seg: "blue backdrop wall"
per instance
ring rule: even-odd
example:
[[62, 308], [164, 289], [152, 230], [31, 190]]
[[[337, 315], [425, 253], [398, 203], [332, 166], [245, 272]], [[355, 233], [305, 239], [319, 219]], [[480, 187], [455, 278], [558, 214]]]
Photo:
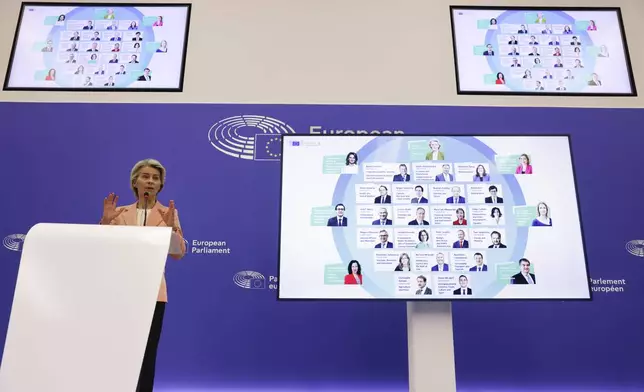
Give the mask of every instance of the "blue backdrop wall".
[[[218, 122], [234, 116], [258, 115], [278, 120], [298, 133], [327, 132], [340, 130], [399, 131], [408, 134], [454, 133], [483, 134], [571, 134], [594, 298], [593, 302], [480, 302], [453, 305], [458, 390], [643, 390], [644, 380], [640, 367], [644, 341], [641, 337], [644, 320], [640, 299], [644, 297], [644, 259], [627, 252], [626, 243], [643, 237], [641, 157], [644, 145], [644, 110], [509, 108], [169, 104], [53, 104], [1, 103], [0, 167], [4, 173], [0, 195], [0, 235], [6, 246], [0, 249], [0, 342], [4, 342], [20, 255], [16, 237], [38, 222], [96, 223], [100, 217], [103, 196], [116, 191], [124, 203], [133, 201], [128, 184], [130, 167], [137, 161], [151, 156], [162, 161], [168, 169], [168, 181], [160, 197], [165, 204], [170, 198], [176, 201], [191, 253], [181, 261], [168, 263], [169, 300], [158, 362], [158, 385], [167, 388], [207, 387], [286, 388], [304, 389], [405, 390], [408, 376], [405, 302], [277, 302], [272, 277], [277, 276], [278, 216], [280, 168], [276, 150], [268, 154], [262, 145], [248, 160], [227, 155], [210, 144], [209, 129]], [[267, 276], [265, 289], [247, 289], [236, 286], [232, 276], [247, 269]], [[249, 127], [242, 130], [250, 135], [262, 131]]]

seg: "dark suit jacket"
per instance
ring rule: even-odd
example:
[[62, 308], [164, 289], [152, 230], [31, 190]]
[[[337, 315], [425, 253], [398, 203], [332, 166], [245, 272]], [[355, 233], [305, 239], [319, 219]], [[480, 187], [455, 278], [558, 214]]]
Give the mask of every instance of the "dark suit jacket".
[[[454, 290], [453, 294], [456, 295], [462, 295], [461, 290], [463, 290], [459, 287], [458, 289]], [[467, 288], [467, 292], [466, 295], [472, 295], [472, 291], [471, 288]]]
[[[380, 223], [380, 219], [374, 221], [373, 220], [372, 225], [381, 225]], [[387, 219], [385, 223], [385, 225], [392, 225], [392, 221], [391, 219]]]
[[[419, 225], [417, 221], [416, 220], [415, 218], [414, 220], [408, 223], [408, 225]], [[423, 220], [423, 225], [429, 225], [429, 222], [425, 220]]]
[[416, 295], [421, 295], [419, 294], [426, 295], [430, 295], [432, 294], [432, 290], [428, 287], [425, 287], [424, 291], [422, 293], [420, 289], [419, 288], [416, 292]]
[[[445, 181], [445, 176], [443, 172], [435, 177], [435, 181], [439, 182], [440, 181]], [[448, 179], [449, 177], [450, 181], [454, 181], [454, 178], [452, 174], [448, 174]]]
[[401, 174], [396, 174], [398, 175], [394, 175], [393, 180], [395, 182], [402, 182], [404, 181], [409, 182], [410, 180], [410, 175], [408, 174], [406, 174], [404, 180], [403, 177]]
[[[393, 243], [391, 242], [387, 242], [386, 247], [387, 248], [393, 248]], [[375, 248], [383, 248], [381, 243], [377, 243], [379, 244], [375, 245]]]
[[[508, 247], [504, 244], [500, 243], [498, 247], [499, 248], [506, 248]], [[487, 248], [494, 248], [494, 245], [491, 245]]]
[[[485, 199], [485, 203], [492, 203], [492, 197], [486, 197]], [[503, 203], [503, 198], [501, 197], [497, 197], [496, 200], [499, 204]]]
[[[473, 271], [478, 272], [478, 266], [474, 266], [469, 269], [469, 271]], [[485, 263], [482, 267], [482, 271], [487, 271], [488, 269], [486, 264]]]
[[[386, 194], [384, 204], [390, 204], [391, 202], [391, 196]], [[381, 196], [379, 196], [375, 198], [374, 201], [375, 204], [381, 204]]]
[[[339, 226], [338, 224], [338, 220], [337, 216], [328, 219], [327, 226]], [[348, 222], [347, 223], [348, 219], [346, 217], [342, 217], [342, 227], [346, 227]]]
[[420, 202], [417, 197], [413, 197], [415, 198], [412, 198], [411, 203], [428, 203], [428, 199], [424, 197], [421, 197], [420, 200]]
[[[454, 203], [454, 198], [455, 197], [451, 196], [447, 198], [446, 201], [447, 204], [450, 204]], [[464, 204], [466, 201], [464, 197], [463, 196], [459, 196], [458, 201], [459, 204]]]
[[[437, 272], [439, 271], [438, 266], [439, 265], [436, 265], [431, 268], [431, 271], [435, 271]], [[444, 268], [443, 271], [449, 271], [449, 266], [448, 264], [444, 264]]]
[[[512, 276], [512, 284], [528, 284], [528, 283], [524, 276], [520, 273], [517, 274]], [[530, 275], [534, 283], [536, 284], [536, 278], [534, 274], [530, 273]]]
[[[465, 241], [464, 239], [462, 248], [468, 248], [469, 248], [469, 243], [466, 239]], [[460, 245], [460, 241], [457, 241], [453, 243], [453, 248], [461, 248], [459, 245]]]

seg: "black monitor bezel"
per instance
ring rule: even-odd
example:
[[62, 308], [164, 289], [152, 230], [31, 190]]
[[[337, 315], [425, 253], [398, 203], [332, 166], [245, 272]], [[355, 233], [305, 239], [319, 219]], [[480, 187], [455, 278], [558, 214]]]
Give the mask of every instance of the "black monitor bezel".
[[[393, 302], [438, 301], [443, 302], [447, 301], [480, 302], [510, 302], [515, 301], [522, 302], [555, 301], [593, 301], [593, 296], [588, 258], [577, 178], [575, 166], [574, 152], [572, 147], [571, 134], [517, 134], [455, 133], [445, 133], [441, 134], [413, 134], [391, 135], [376, 135], [334, 134], [330, 135], [308, 134], [281, 134], [281, 147], [282, 155], [280, 161], [280, 188], [278, 214], [278, 246], [277, 277], [278, 283], [276, 293], [277, 300], [286, 302], [299, 301], [315, 301], [372, 302], [376, 301]], [[283, 188], [284, 165], [283, 154], [286, 139], [296, 138], [319, 137], [322, 136], [335, 138], [363, 136], [364, 137], [489, 137], [562, 137], [567, 139], [572, 164], [573, 180], [577, 204], [577, 212], [579, 217], [580, 229], [587, 281], [588, 293], [588, 298], [518, 298], [514, 297], [506, 298], [454, 298], [450, 297], [442, 298], [438, 297], [430, 298], [421, 297], [385, 298], [308, 298], [301, 297], [297, 298], [284, 298], [280, 297], [281, 289], [281, 263]]]
[[[101, 3], [93, 2], [89, 3], [55, 2], [22, 2], [13, 40], [11, 52], [8, 62], [7, 69], [3, 86], [3, 91], [30, 91], [39, 92], [43, 91], [52, 92], [152, 92], [183, 92], [189, 37], [192, 3], [121, 3], [107, 2]], [[54, 87], [50, 88], [40, 87], [13, 87], [9, 86], [18, 39], [24, 14], [27, 7], [38, 7], [36, 6], [55, 7], [103, 7], [107, 8], [132, 7], [144, 8], [151, 7], [162, 7], [171, 8], [178, 7], [187, 8], [186, 23], [184, 34], [184, 44], [182, 56], [180, 76], [178, 87], [174, 88], [142, 88], [120, 87]]]
[[[620, 7], [549, 7], [527, 6], [480, 6], [458, 5], [449, 6], [450, 14], [452, 45], [454, 60], [454, 69], [457, 95], [519, 96], [584, 97], [637, 97], [638, 94], [634, 78], [630, 54]], [[459, 10], [466, 11], [476, 10], [493, 11], [497, 10], [502, 11], [559, 11], [564, 12], [571, 11], [592, 12], [615, 12], [618, 19], [625, 59], [626, 64], [629, 74], [630, 93], [599, 93], [595, 92], [591, 93], [573, 92], [568, 93], [525, 91], [466, 91], [461, 89], [458, 55], [457, 51], [454, 13]]]

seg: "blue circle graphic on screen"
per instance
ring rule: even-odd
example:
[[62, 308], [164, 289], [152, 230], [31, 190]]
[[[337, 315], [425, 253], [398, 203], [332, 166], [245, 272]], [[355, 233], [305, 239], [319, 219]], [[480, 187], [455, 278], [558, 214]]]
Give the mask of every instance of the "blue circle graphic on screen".
[[[492, 205], [467, 203], [461, 206], [466, 208], [469, 224], [462, 227], [469, 231], [468, 239], [472, 245], [474, 231], [479, 236], [484, 235], [486, 244], [490, 241], [490, 231], [502, 232], [502, 243], [507, 245], [507, 249], [473, 249], [458, 250], [450, 247], [431, 248], [427, 251], [447, 254], [456, 251], [468, 254], [468, 267], [475, 251], [485, 254], [484, 261], [492, 271], [474, 276], [465, 268], [462, 273], [471, 276], [470, 281], [477, 290], [473, 298], [481, 297], [494, 298], [509, 282], [500, 279], [494, 270], [495, 266], [514, 264], [524, 255], [527, 242], [528, 227], [518, 227], [513, 219], [506, 219], [514, 214], [510, 206], [526, 204], [523, 193], [514, 175], [500, 173], [495, 164], [496, 152], [475, 137], [440, 137], [441, 151], [445, 151], [445, 160], [438, 162], [451, 164], [453, 174], [455, 164], [470, 163], [483, 163], [489, 165], [490, 182], [479, 183], [487, 190], [489, 185], [498, 185], [505, 204]], [[412, 286], [416, 285], [415, 277], [422, 275], [431, 280], [436, 273], [414, 271], [415, 261], [411, 255], [424, 250], [411, 247], [387, 249], [383, 251], [399, 256], [406, 252], [411, 258], [411, 272], [395, 272], [393, 268], [383, 269], [374, 261], [374, 243], [358, 246], [360, 231], [379, 231], [384, 228], [388, 233], [390, 241], [394, 242], [394, 232], [427, 229], [434, 241], [434, 230], [451, 231], [449, 244], [453, 242], [451, 236], [461, 226], [433, 225], [430, 216], [434, 208], [456, 208], [454, 204], [414, 204], [412, 209], [421, 208], [426, 209], [425, 220], [431, 221], [429, 226], [394, 225], [385, 226], [358, 224], [360, 211], [367, 211], [367, 217], [362, 216], [362, 221], [378, 219], [375, 212], [382, 204], [356, 204], [359, 184], [372, 185], [376, 182], [364, 182], [364, 172], [357, 175], [344, 174], [340, 176], [335, 188], [331, 204], [343, 203], [346, 209], [345, 215], [353, 222], [352, 227], [333, 229], [333, 237], [337, 251], [346, 267], [354, 259], [360, 262], [363, 275], [363, 289], [375, 298], [411, 298], [407, 295], [396, 295], [394, 281], [400, 276], [413, 274]], [[478, 184], [467, 182], [444, 183], [424, 180], [414, 181], [414, 163], [427, 162], [421, 159], [410, 159], [410, 143], [427, 143], [432, 137], [413, 136], [401, 138], [391, 137], [376, 137], [357, 151], [362, 169], [368, 163], [407, 163], [411, 177], [410, 183], [434, 186], [450, 184], [445, 186], [465, 185], [466, 191], [463, 196], [467, 197], [469, 186]], [[501, 207], [506, 222], [500, 229], [490, 225], [472, 225], [472, 208], [485, 208]], [[409, 208], [409, 205], [384, 204], [389, 211], [388, 219], [396, 220], [397, 208]], [[404, 183], [394, 181], [390, 178], [383, 181], [393, 199], [393, 186]], [[450, 272], [454, 272], [454, 260], [449, 259]], [[430, 199], [429, 190], [425, 188], [424, 195]], [[429, 271], [428, 266], [423, 266], [425, 271]], [[435, 295], [429, 298], [441, 298]]]
[[[56, 50], [52, 53], [43, 53], [47, 74], [54, 68], [56, 75], [56, 84], [61, 87], [102, 87], [108, 82], [108, 78], [113, 75], [114, 88], [124, 88], [135, 82], [148, 66], [156, 50], [153, 26], [144, 23], [145, 16], [134, 7], [78, 7], [65, 14], [65, 25], [53, 25], [48, 37]], [[81, 40], [73, 42], [70, 38], [75, 30], [80, 34]], [[134, 41], [130, 35], [140, 32], [143, 41]], [[114, 22], [118, 23], [118, 30], [107, 30], [106, 27]], [[130, 44], [135, 45], [137, 42], [141, 47], [136, 51], [127, 49]], [[114, 20], [105, 17], [109, 9], [114, 11]], [[69, 29], [69, 23], [79, 23], [79, 29]], [[78, 51], [69, 51], [67, 46], [75, 43]], [[136, 30], [129, 30], [131, 21], [137, 21]], [[120, 36], [120, 41], [110, 39], [116, 31]], [[82, 29], [88, 22], [92, 21], [93, 29]], [[98, 51], [91, 51], [93, 42], [97, 44]], [[134, 54], [138, 63], [129, 63]], [[120, 51], [112, 52], [117, 44]], [[101, 40], [89, 40], [93, 38], [97, 36]], [[125, 74], [114, 75], [124, 70]], [[118, 63], [112, 62], [116, 56]], [[88, 76], [92, 85], [88, 84]]]
[[[517, 31], [504, 32], [500, 29], [489, 29], [486, 34], [484, 46], [492, 45], [495, 55], [486, 57], [489, 66], [493, 73], [488, 83], [494, 84], [499, 78], [499, 73], [503, 74], [506, 86], [512, 91], [543, 91], [564, 88], [568, 92], [581, 92], [587, 87], [595, 68], [597, 58], [591, 37], [586, 31], [587, 21], [577, 21], [565, 12], [557, 11], [542, 11], [546, 23], [537, 23], [538, 11], [505, 11], [496, 18], [499, 25], [519, 25]], [[570, 26], [570, 33], [556, 31], [563, 26]], [[517, 55], [513, 55], [515, 47]], [[539, 27], [536, 31], [535, 26]], [[510, 39], [514, 36], [515, 40]]]

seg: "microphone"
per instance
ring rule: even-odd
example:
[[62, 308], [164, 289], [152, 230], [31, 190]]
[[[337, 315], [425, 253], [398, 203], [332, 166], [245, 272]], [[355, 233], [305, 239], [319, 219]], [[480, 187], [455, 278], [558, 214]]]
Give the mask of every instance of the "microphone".
[[145, 199], [144, 206], [144, 219], [143, 226], [146, 226], [147, 218], [147, 209], [149, 194], [149, 192], [145, 192], [144, 195], [144, 201]]

